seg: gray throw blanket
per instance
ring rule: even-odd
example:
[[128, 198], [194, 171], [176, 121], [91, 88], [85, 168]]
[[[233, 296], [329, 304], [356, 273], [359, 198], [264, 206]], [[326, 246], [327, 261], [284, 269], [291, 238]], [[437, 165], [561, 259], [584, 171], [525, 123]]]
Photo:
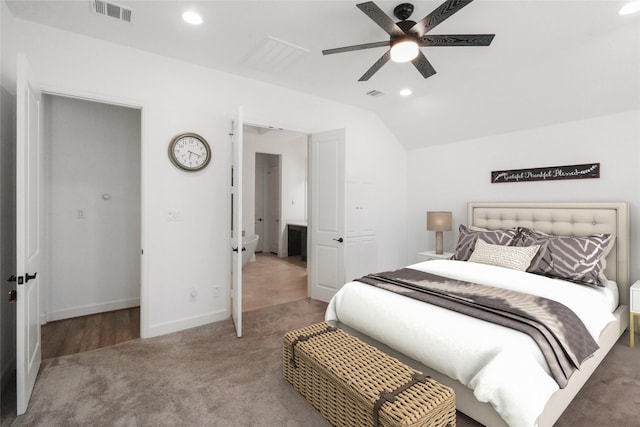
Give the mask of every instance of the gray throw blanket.
[[533, 295], [449, 278], [408, 268], [368, 275], [356, 280], [364, 283], [487, 321], [523, 332], [531, 336], [539, 346], [547, 362], [553, 377], [560, 388], [564, 388], [573, 372], [599, 348], [583, 323], [572, 310], [558, 302]]

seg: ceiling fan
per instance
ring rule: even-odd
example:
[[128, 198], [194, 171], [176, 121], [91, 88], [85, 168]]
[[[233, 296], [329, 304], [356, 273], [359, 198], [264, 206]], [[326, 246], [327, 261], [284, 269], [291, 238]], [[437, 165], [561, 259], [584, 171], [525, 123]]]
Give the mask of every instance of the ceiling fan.
[[424, 78], [434, 75], [436, 71], [421, 51], [419, 47], [444, 46], [490, 46], [495, 34], [427, 35], [427, 33], [473, 0], [447, 0], [441, 5], [417, 23], [409, 19], [415, 7], [409, 3], [402, 3], [394, 8], [394, 16], [401, 21], [396, 23], [372, 1], [355, 5], [391, 36], [389, 41], [375, 42], [338, 48], [323, 50], [323, 55], [333, 54], [379, 47], [389, 47], [383, 56], [379, 59], [360, 77], [359, 81], [366, 81], [391, 59], [397, 62], [406, 62], [411, 61]]

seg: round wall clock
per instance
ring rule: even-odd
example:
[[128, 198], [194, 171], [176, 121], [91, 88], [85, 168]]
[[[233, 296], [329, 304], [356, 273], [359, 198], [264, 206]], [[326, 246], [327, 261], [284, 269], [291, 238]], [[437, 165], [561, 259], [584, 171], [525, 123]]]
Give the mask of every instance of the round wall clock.
[[183, 170], [188, 171], [197, 171], [205, 168], [208, 164], [211, 158], [211, 150], [209, 145], [203, 137], [194, 133], [183, 133], [174, 137], [169, 145], [169, 156], [174, 165]]

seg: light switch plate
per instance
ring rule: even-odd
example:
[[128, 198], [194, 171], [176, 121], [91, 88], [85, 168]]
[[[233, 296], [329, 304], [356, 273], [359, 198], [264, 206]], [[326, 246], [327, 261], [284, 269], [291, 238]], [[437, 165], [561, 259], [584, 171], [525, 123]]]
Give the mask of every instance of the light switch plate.
[[167, 220], [170, 221], [183, 221], [184, 219], [182, 211], [176, 210], [168, 210], [167, 213]]

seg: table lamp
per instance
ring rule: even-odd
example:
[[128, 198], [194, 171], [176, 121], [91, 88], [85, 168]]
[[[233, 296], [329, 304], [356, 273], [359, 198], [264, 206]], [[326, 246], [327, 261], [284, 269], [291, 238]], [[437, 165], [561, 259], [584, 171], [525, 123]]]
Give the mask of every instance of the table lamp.
[[426, 219], [427, 230], [436, 232], [436, 247], [435, 254], [443, 254], [443, 231], [451, 231], [452, 227], [452, 212], [444, 211], [429, 211], [427, 214], [427, 221]]

